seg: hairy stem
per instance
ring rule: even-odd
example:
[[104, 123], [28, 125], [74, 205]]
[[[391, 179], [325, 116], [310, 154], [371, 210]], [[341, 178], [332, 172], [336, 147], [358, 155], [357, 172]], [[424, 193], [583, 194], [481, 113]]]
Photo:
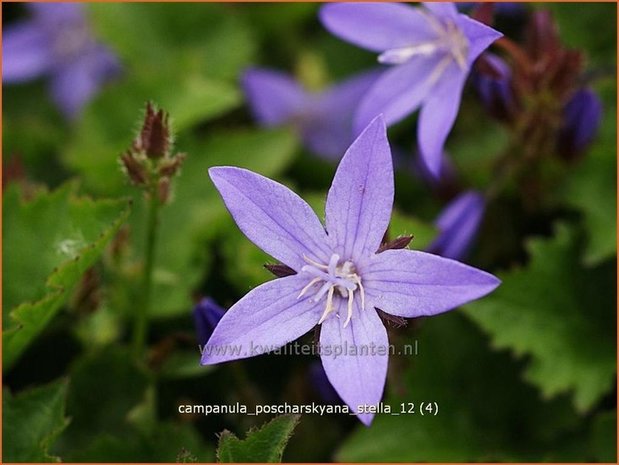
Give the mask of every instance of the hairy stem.
[[160, 204], [156, 189], [156, 185], [150, 189], [148, 201], [148, 213], [146, 233], [146, 244], [144, 254], [144, 262], [143, 279], [139, 305], [137, 311], [133, 335], [134, 353], [137, 358], [141, 358], [144, 352], [148, 326], [148, 320], [150, 311], [152, 288], [152, 282], [154, 267], [154, 261], [156, 246], [157, 231], [159, 224], [159, 212]]

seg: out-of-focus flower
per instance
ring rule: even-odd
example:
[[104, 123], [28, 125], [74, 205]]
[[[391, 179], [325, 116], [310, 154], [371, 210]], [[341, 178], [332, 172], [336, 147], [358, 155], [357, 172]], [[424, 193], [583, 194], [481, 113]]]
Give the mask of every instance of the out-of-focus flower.
[[343, 404], [342, 400], [330, 382], [321, 363], [317, 361], [311, 364], [308, 371], [309, 380], [311, 384], [315, 389], [322, 400], [331, 405]]
[[476, 236], [485, 211], [485, 199], [481, 193], [473, 191], [467, 191], [458, 196], [448, 204], [438, 217], [435, 224], [439, 230], [439, 234], [427, 251], [452, 259], [461, 259], [466, 255]]
[[413, 8], [402, 4], [384, 3], [336, 3], [322, 6], [320, 17], [325, 27], [334, 34], [361, 47], [380, 53], [378, 62], [393, 66], [383, 74], [364, 96], [355, 115], [354, 129], [358, 131], [379, 114], [383, 114], [388, 125], [394, 124], [421, 107], [418, 126], [418, 141], [421, 153], [431, 173], [439, 176], [444, 143], [454, 123], [460, 104], [463, 87], [473, 62], [489, 45], [502, 36], [499, 32], [458, 12], [453, 3], [425, 3], [423, 7]]
[[[247, 170], [233, 167], [216, 167], [209, 170], [211, 178], [240, 229], [255, 244], [297, 273], [274, 280], [253, 289], [225, 314], [215, 329], [203, 354], [202, 364], [212, 364], [248, 357], [273, 350], [299, 337], [321, 323], [320, 350], [323, 366], [329, 380], [338, 393], [365, 424], [371, 423], [373, 416], [364, 406], [377, 404], [382, 397], [388, 365], [388, 334], [375, 308], [402, 318], [439, 314], [486, 295], [498, 286], [499, 280], [490, 274], [455, 261], [427, 253], [405, 249], [391, 249], [377, 253], [390, 220], [394, 194], [393, 166], [383, 118], [379, 115], [355, 140], [340, 162], [327, 197], [325, 214], [326, 230], [309, 205], [286, 187]], [[385, 348], [363, 353], [360, 347]]]
[[259, 124], [267, 127], [288, 124], [294, 125], [306, 146], [311, 152], [328, 159], [338, 159], [354, 139], [352, 123], [354, 113], [360, 100], [379, 75], [378, 71], [363, 73], [336, 85], [320, 93], [311, 93], [302, 88], [300, 84], [287, 74], [267, 69], [250, 69], [242, 76], [242, 84], [247, 99], [255, 118]]
[[471, 75], [471, 80], [479, 95], [484, 106], [489, 113], [498, 119], [508, 121], [512, 119], [515, 111], [515, 101], [512, 88], [512, 74], [509, 65], [501, 58], [487, 51], [483, 56], [483, 65], [474, 70]]
[[198, 302], [194, 308], [193, 313], [194, 322], [196, 330], [197, 340], [200, 345], [205, 345], [212, 334], [215, 328], [225, 313], [225, 310], [221, 307], [211, 298], [205, 297]]
[[50, 89], [53, 100], [67, 118], [75, 118], [83, 107], [96, 93], [103, 84], [120, 71], [119, 61], [109, 49], [93, 37], [85, 16], [82, 5], [78, 3], [28, 3], [33, 17], [7, 26], [3, 31], [2, 55], [3, 79], [4, 84], [25, 82], [46, 75], [50, 76]]
[[[520, 17], [526, 13], [526, 4], [519, 2], [492, 2], [493, 12], [497, 15], [509, 17]], [[460, 11], [467, 12], [483, 4], [479, 2], [458, 2], [456, 5]]]
[[584, 150], [596, 135], [602, 116], [602, 104], [599, 98], [594, 91], [588, 88], [583, 88], [576, 92], [564, 107], [563, 112], [563, 124], [558, 136], [558, 150], [560, 155], [568, 159], [572, 159]]

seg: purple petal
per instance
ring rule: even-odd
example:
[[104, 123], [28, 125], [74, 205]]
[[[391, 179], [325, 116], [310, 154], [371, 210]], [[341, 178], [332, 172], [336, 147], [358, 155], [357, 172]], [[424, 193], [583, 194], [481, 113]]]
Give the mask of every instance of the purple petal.
[[54, 100], [68, 119], [77, 117], [84, 105], [90, 101], [104, 83], [120, 70], [120, 66], [115, 56], [103, 46], [98, 46], [81, 55], [76, 59], [68, 63], [58, 65], [51, 82], [51, 89]]
[[573, 155], [585, 149], [588, 144], [592, 141], [598, 129], [602, 115], [602, 104], [598, 96], [591, 89], [583, 88], [575, 93], [565, 106], [563, 110], [563, 126], [560, 131], [559, 136], [559, 151], [567, 155]]
[[[358, 305], [358, 298], [355, 302], [354, 316], [348, 325], [344, 327], [346, 316], [346, 304], [344, 299], [339, 299], [339, 319], [335, 313], [322, 323], [320, 337], [321, 358], [327, 377], [344, 402], [350, 406], [353, 411], [358, 412], [364, 406], [374, 406], [381, 401], [385, 384], [388, 362], [388, 340], [386, 330], [376, 311], [369, 307], [362, 310]], [[358, 413], [359, 419], [366, 425], [370, 425], [374, 416], [372, 413]]]
[[356, 132], [360, 132], [364, 127], [378, 115], [382, 113], [388, 126], [397, 122], [416, 110], [429, 93], [434, 83], [432, 77], [440, 61], [440, 57], [434, 56], [419, 56], [404, 64], [392, 67], [385, 72], [370, 89], [360, 103], [355, 116], [354, 128]]
[[79, 22], [85, 20], [84, 9], [82, 4], [74, 2], [70, 3], [34, 2], [26, 4], [33, 14], [36, 19], [42, 24], [49, 24], [50, 26], [57, 27], [60, 23]]
[[469, 191], [460, 195], [450, 202], [437, 219], [435, 223], [440, 231], [439, 235], [431, 245], [427, 251], [449, 258], [460, 259], [465, 255], [477, 233], [485, 210], [485, 199], [480, 193], [473, 191]]
[[329, 404], [336, 405], [341, 405], [343, 402], [339, 395], [330, 382], [320, 361], [314, 361], [309, 368], [309, 380], [318, 393], [321, 399]]
[[326, 222], [328, 237], [333, 249], [343, 260], [358, 259], [364, 255], [373, 254], [378, 248], [389, 223], [393, 204], [394, 192], [393, 165], [383, 117], [379, 116], [369, 125], [350, 147], [339, 164], [327, 197], [326, 206]]
[[232, 167], [214, 167], [209, 170], [209, 174], [220, 193], [228, 209], [242, 232], [261, 249], [298, 272], [306, 264], [305, 256], [326, 264], [331, 256], [327, 243], [327, 236], [321, 223], [309, 205], [297, 195], [285, 186], [248, 170]]
[[357, 135], [353, 133], [353, 117], [361, 99], [382, 73], [381, 71], [373, 70], [356, 76], [334, 86], [319, 96], [313, 103], [301, 124], [303, 137], [306, 144], [311, 151], [326, 158], [339, 160]]
[[265, 69], [250, 69], [244, 73], [241, 80], [243, 89], [255, 119], [261, 124], [267, 126], [279, 125], [288, 122], [303, 111], [307, 103], [308, 96], [298, 83], [285, 74]]
[[303, 275], [293, 275], [268, 282], [252, 290], [226, 312], [220, 321], [204, 349], [201, 361], [202, 365], [213, 364], [255, 356], [274, 350], [296, 339], [310, 330], [318, 323], [325, 302], [314, 303], [311, 299], [297, 300], [298, 293], [307, 282], [307, 277]]
[[418, 141], [421, 155], [430, 173], [438, 178], [441, 172], [441, 161], [444, 149], [444, 144], [456, 118], [460, 104], [464, 84], [466, 76], [455, 63], [451, 63], [433, 90], [425, 101], [419, 115], [418, 128]]
[[2, 79], [4, 83], [22, 82], [36, 78], [49, 70], [52, 62], [49, 36], [34, 21], [24, 21], [5, 28], [2, 34]]
[[333, 34], [345, 40], [364, 48], [374, 51], [381, 52], [389, 49], [403, 47], [432, 38], [436, 35], [426, 18], [416, 9], [402, 4], [394, 3], [335, 3], [322, 6], [319, 15], [322, 23]]
[[453, 260], [422, 252], [410, 250], [389, 250], [376, 255], [364, 272], [362, 277], [367, 297], [371, 298], [377, 308], [396, 316], [413, 317], [433, 315], [444, 312], [486, 295], [501, 283], [496, 277], [488, 273]]
[[468, 57], [467, 61], [469, 66], [476, 60], [478, 56], [492, 44], [496, 40], [503, 36], [503, 34], [486, 25], [471, 18], [463, 14], [459, 14], [457, 17], [457, 24], [469, 41]]
[[441, 18], [454, 18], [458, 15], [458, 11], [454, 3], [446, 2], [424, 2], [423, 6], [427, 9], [433, 14]]
[[221, 307], [211, 298], [202, 298], [194, 308], [193, 313], [194, 322], [196, 329], [198, 343], [202, 345], [206, 344], [208, 340], [211, 336], [215, 328], [225, 313], [225, 310]]

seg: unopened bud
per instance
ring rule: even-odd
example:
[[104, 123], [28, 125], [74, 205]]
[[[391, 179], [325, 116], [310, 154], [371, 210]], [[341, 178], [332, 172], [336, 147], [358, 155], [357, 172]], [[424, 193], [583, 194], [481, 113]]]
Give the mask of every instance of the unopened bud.
[[572, 159], [576, 157], [585, 149], [595, 136], [601, 121], [602, 113], [602, 105], [600, 99], [591, 89], [583, 88], [576, 92], [571, 98], [565, 106], [563, 110], [563, 124], [558, 136], [558, 151], [561, 156], [566, 159]]
[[165, 160], [161, 162], [160, 166], [158, 171], [160, 176], [167, 177], [173, 177], [178, 171], [182, 165], [186, 157], [185, 154], [180, 153], [171, 158]]
[[159, 181], [157, 187], [157, 193], [159, 200], [160, 204], [165, 204], [169, 200], [170, 192], [170, 178], [166, 177], [162, 177]]
[[134, 145], [136, 149], [145, 153], [148, 158], [155, 159], [162, 158], [168, 153], [171, 143], [171, 137], [169, 127], [169, 121], [168, 114], [162, 110], [155, 111], [153, 104], [147, 102], [146, 112], [142, 128]]
[[146, 184], [147, 180], [147, 175], [146, 170], [142, 164], [129, 152], [124, 152], [120, 158], [127, 175], [132, 182], [137, 185], [142, 185]]

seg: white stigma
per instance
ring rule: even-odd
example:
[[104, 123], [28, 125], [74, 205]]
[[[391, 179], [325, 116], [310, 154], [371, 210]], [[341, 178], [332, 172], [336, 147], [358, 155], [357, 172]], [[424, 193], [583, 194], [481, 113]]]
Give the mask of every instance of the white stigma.
[[391, 64], [396, 65], [405, 63], [416, 56], [429, 56], [441, 52], [446, 53], [449, 58], [457, 63], [462, 70], [465, 70], [467, 66], [468, 40], [457, 25], [452, 21], [440, 22], [435, 18], [428, 14], [423, 14], [437, 34], [436, 39], [407, 46], [391, 49], [384, 52], [378, 57], [378, 61], [383, 64]]
[[351, 261], [346, 261], [340, 265], [340, 256], [334, 253], [330, 259], [328, 265], [321, 264], [305, 256], [304, 259], [309, 264], [302, 268], [302, 271], [314, 277], [310, 281], [301, 291], [297, 298], [298, 300], [317, 285], [322, 283], [310, 300], [314, 302], [318, 302], [326, 295], [326, 307], [318, 323], [321, 324], [333, 310], [333, 300], [335, 291], [348, 300], [347, 309], [347, 316], [344, 327], [348, 325], [352, 317], [354, 297], [354, 292], [358, 290], [361, 296], [361, 308], [365, 309], [365, 292], [360, 278], [354, 265]]

